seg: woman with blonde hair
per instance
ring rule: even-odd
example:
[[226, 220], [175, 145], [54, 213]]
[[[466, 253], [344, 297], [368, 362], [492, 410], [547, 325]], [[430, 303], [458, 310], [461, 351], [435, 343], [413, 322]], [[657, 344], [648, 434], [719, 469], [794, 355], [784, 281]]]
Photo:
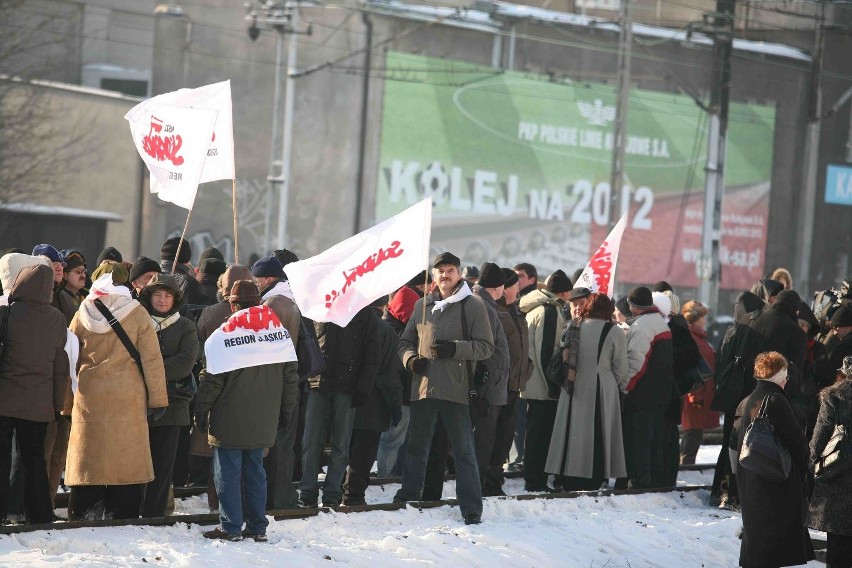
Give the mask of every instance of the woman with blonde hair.
[[769, 480], [739, 464], [736, 471], [743, 525], [740, 559], [740, 566], [761, 568], [800, 565], [815, 558], [805, 521], [805, 480], [808, 470], [808, 453], [804, 427], [804, 416], [797, 417], [784, 392], [788, 377], [788, 361], [778, 352], [765, 352], [757, 356], [754, 367], [754, 375], [757, 385], [752, 393], [740, 403], [736, 410], [736, 419], [731, 437], [731, 447], [740, 455], [748, 426], [758, 415], [766, 398], [766, 414], [776, 437], [790, 453], [792, 465], [787, 479], [780, 481]]

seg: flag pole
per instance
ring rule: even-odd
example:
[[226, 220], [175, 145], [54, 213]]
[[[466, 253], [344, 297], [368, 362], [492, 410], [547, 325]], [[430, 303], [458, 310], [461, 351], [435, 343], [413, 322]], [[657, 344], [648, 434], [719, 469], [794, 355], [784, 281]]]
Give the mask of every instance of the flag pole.
[[[429, 268], [428, 265], [424, 273], [424, 291], [422, 299], [422, 313], [421, 322], [425, 330], [426, 316], [426, 295], [428, 292], [428, 288]], [[418, 357], [420, 356], [423, 337], [423, 335], [420, 331], [418, 334]]]
[[184, 240], [189, 224], [192, 211], [192, 207], [188, 211], [187, 218], [180, 238], [170, 274], [170, 275], [174, 275], [176, 269], [177, 263]]
[[234, 263], [239, 265], [238, 250], [239, 252], [238, 241], [238, 219], [237, 212], [236, 189], [236, 181], [234, 177], [232, 180], [232, 197], [233, 219], [234, 247]]

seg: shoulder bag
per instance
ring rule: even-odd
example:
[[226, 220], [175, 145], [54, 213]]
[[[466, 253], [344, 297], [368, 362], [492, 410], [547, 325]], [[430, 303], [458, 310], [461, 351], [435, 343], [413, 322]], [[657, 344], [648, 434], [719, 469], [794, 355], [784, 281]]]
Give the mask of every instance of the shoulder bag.
[[312, 321], [304, 317], [300, 316], [300, 327], [298, 340], [296, 344], [296, 352], [298, 368], [298, 375], [300, 384], [310, 377], [320, 375], [325, 369], [325, 359], [319, 345], [314, 326]]
[[7, 339], [7, 332], [8, 322], [10, 310], [10, 306], [2, 306], [0, 309], [3, 313], [0, 319], [0, 359], [4, 352]]
[[848, 427], [844, 424], [837, 424], [831, 437], [820, 455], [814, 462], [814, 477], [816, 481], [823, 483], [833, 481], [847, 472], [852, 468], [852, 441], [849, 436]]
[[747, 428], [740, 451], [738, 461], [739, 466], [752, 472], [770, 481], [780, 482], [788, 479], [791, 469], [791, 457], [789, 451], [775, 435], [773, 426], [767, 417], [767, 407], [771, 394], [763, 398], [758, 415], [754, 418]]
[[[469, 359], [466, 364], [468, 375], [469, 397], [476, 398], [479, 396], [478, 387], [486, 383], [489, 377], [489, 373], [486, 365], [484, 361], [476, 361], [475, 366], [471, 369], [471, 362]], [[467, 342], [469, 338], [465, 305], [467, 297], [460, 301], [462, 333], [462, 339]]]
[[107, 320], [109, 324], [134, 361], [144, 381], [144, 372], [140, 355], [138, 351], [129, 338], [121, 325], [111, 312], [103, 303], [100, 299], [95, 299], [94, 304], [98, 310]]

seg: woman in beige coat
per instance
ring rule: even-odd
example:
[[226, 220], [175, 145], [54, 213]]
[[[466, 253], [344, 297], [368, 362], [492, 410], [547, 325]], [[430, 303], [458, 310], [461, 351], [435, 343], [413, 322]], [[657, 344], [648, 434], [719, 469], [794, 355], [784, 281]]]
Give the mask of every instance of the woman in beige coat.
[[[69, 328], [80, 340], [78, 381], [66, 404], [71, 409], [72, 425], [66, 467], [66, 483], [72, 488], [69, 503], [69, 520], [112, 518], [135, 518], [139, 516], [144, 486], [154, 478], [148, 435], [147, 415], [153, 411], [160, 414], [168, 405], [164, 368], [157, 338], [149, 314], [139, 303], [131, 298], [128, 288], [114, 285], [110, 275], [105, 275], [92, 286], [92, 292], [82, 303]], [[133, 359], [94, 302], [96, 298], [100, 299], [118, 321], [139, 353], [144, 371], [144, 379]]]

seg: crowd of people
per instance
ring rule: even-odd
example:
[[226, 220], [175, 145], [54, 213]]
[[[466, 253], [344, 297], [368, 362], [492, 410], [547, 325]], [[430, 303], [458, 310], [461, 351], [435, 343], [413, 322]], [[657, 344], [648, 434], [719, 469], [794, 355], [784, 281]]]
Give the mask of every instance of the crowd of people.
[[[712, 505], [743, 510], [742, 566], [779, 566], [813, 557], [806, 524], [829, 532], [829, 555], [839, 567], [852, 564], [852, 528], [844, 507], [852, 475], [832, 485], [814, 483], [810, 463], [823, 452], [835, 426], [850, 419], [852, 356], [852, 308], [843, 297], [819, 320], [794, 289], [791, 274], [782, 268], [737, 297], [732, 323], [718, 352], [707, 338], [709, 307], [696, 300], [682, 301], [667, 282], [635, 287], [618, 300], [573, 284], [581, 273], [552, 272], [542, 283], [534, 265], [464, 267], [450, 251], [439, 254], [429, 269], [359, 312], [345, 327], [303, 318], [285, 275], [296, 254], [282, 249], [247, 266], [227, 264], [216, 248], [204, 250], [196, 270], [188, 241], [173, 237], [162, 245], [159, 261], [142, 256], [129, 263], [110, 246], [90, 265], [80, 252], [40, 243], [30, 252], [9, 250], [0, 263], [0, 520], [20, 513], [28, 524], [55, 521], [53, 501], [63, 478], [70, 491], [68, 519], [163, 517], [173, 512], [173, 486], [206, 486], [210, 510], [219, 512], [220, 526], [204, 534], [210, 538], [265, 540], [267, 509], [362, 506], [374, 464], [379, 478], [402, 477], [394, 502], [440, 500], [446, 472], [455, 472], [460, 513], [467, 525], [482, 522], [482, 497], [503, 495], [505, 469], [522, 470], [526, 492], [597, 490], [614, 478], [616, 488], [675, 487], [679, 464], [694, 463], [705, 430], [717, 427], [724, 414], [723, 440], [710, 499]], [[298, 355], [281, 362], [221, 370], [208, 364], [210, 339], [234, 316], [263, 307], [286, 329], [286, 347]], [[731, 463], [764, 397], [769, 396], [768, 415], [793, 457], [793, 468], [785, 484], [774, 485]], [[731, 396], [720, 397], [713, 377], [736, 363], [746, 377]]]

